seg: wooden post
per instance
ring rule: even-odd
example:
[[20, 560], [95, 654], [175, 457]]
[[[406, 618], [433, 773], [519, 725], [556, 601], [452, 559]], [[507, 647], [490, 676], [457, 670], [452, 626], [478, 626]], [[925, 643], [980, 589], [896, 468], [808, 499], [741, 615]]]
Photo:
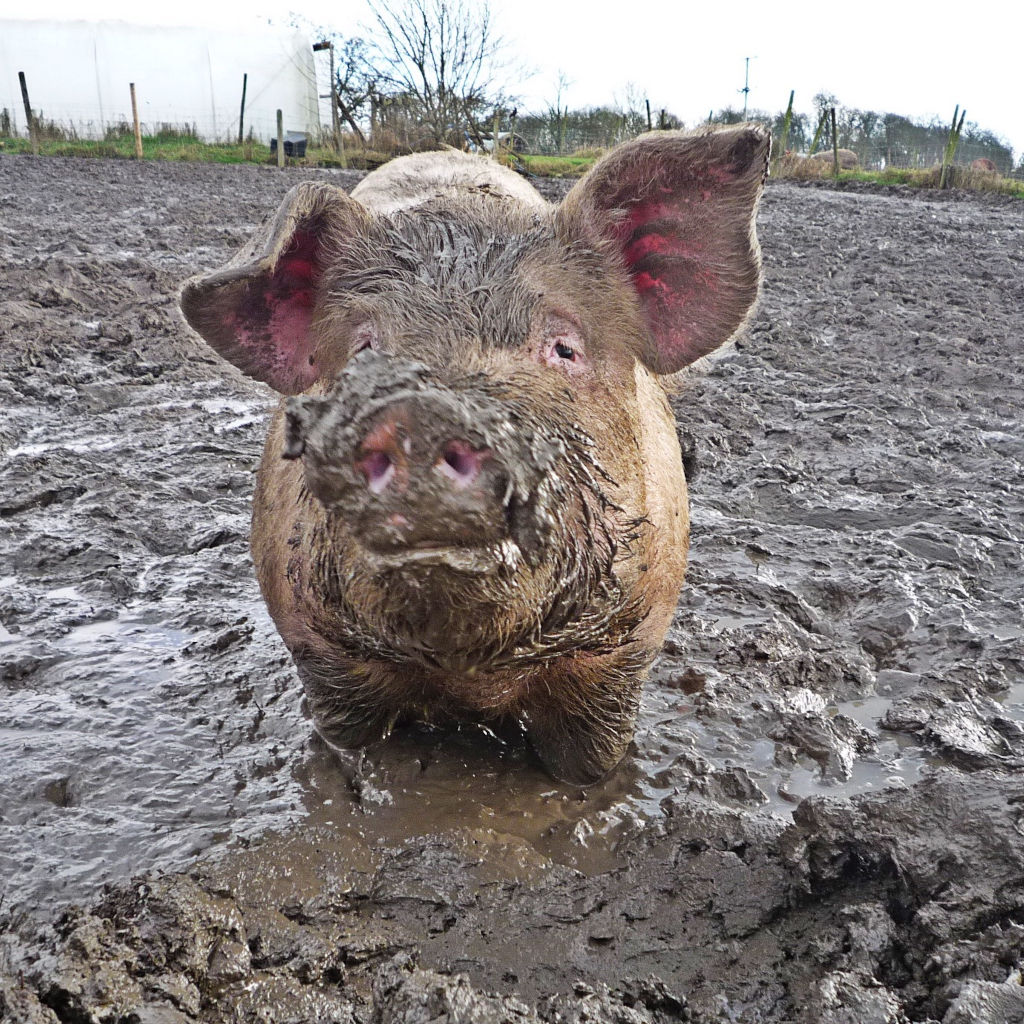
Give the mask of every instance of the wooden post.
[[944, 149], [941, 164], [939, 186], [943, 190], [946, 186], [948, 175], [948, 161], [951, 142], [956, 129], [957, 120], [959, 113], [959, 106], [958, 103], [955, 107], [953, 118]]
[[647, 127], [648, 131], [652, 131], [652, 125], [651, 110], [650, 106], [649, 99], [645, 98], [646, 109]]
[[944, 152], [940, 175], [940, 188], [945, 189], [950, 185], [952, 164], [963, 127], [966, 110], [961, 112], [958, 104], [955, 108], [950, 131]]
[[283, 113], [281, 109], [276, 110], [277, 134], [277, 164], [278, 168], [283, 168], [285, 164], [283, 129]]
[[239, 124], [238, 143], [241, 146], [244, 140], [244, 116], [246, 96], [247, 86], [247, 73], [243, 73], [243, 84], [241, 100]]
[[497, 160], [499, 159], [498, 153], [499, 145], [500, 111], [496, 110], [493, 121], [492, 140], [492, 159]]
[[838, 178], [839, 174], [838, 138], [837, 133], [835, 107], [830, 108], [831, 124], [833, 140], [834, 162], [834, 177]]
[[791, 125], [795, 90], [791, 90], [789, 101], [782, 125], [778, 147], [773, 160], [773, 173], [777, 174], [780, 165], [785, 153], [788, 142], [788, 137]]
[[135, 157], [142, 160], [143, 154], [142, 141], [138, 111], [135, 84], [133, 81], [130, 85], [130, 90], [134, 128], [135, 150]]
[[19, 79], [25, 111], [31, 147], [33, 155], [39, 156], [39, 144], [37, 131], [30, 103], [26, 80], [24, 72], [18, 71]]
[[816, 152], [817, 146], [828, 116], [828, 109], [823, 110], [820, 118], [808, 152], [808, 156], [812, 155]]
[[958, 147], [963, 127], [966, 114], [966, 110], [962, 110], [961, 114], [954, 138], [952, 141], [950, 155], [950, 165], [952, 165], [956, 150]]

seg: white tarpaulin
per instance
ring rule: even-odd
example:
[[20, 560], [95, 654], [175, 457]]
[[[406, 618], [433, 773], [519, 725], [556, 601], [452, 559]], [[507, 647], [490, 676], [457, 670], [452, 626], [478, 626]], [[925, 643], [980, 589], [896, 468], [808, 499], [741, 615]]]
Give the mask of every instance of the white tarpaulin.
[[44, 119], [75, 130], [80, 137], [101, 138], [108, 127], [132, 121], [129, 83], [135, 82], [144, 133], [155, 132], [161, 124], [194, 127], [201, 138], [210, 142], [237, 139], [244, 73], [248, 75], [245, 109], [245, 132], [264, 142], [276, 135], [276, 109], [283, 110], [285, 131], [315, 132], [319, 126], [317, 86], [310, 40], [299, 31], [274, 29], [225, 30], [137, 25], [116, 21], [0, 20], [0, 107], [8, 111], [14, 126], [23, 134], [26, 126], [18, 72], [25, 72], [33, 111]]

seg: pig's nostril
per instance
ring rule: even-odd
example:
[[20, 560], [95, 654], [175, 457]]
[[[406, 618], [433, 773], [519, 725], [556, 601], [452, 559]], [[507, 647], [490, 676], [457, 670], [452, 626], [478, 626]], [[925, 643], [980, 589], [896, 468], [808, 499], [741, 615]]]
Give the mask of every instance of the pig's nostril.
[[376, 451], [368, 454], [357, 463], [358, 467], [363, 474], [372, 493], [379, 493], [386, 488], [394, 476], [395, 468], [391, 458], [384, 452]]
[[461, 476], [469, 475], [475, 467], [475, 460], [468, 454], [462, 451], [451, 448], [445, 451], [444, 459], [445, 463], [457, 474]]
[[442, 454], [442, 458], [437, 465], [438, 470], [450, 479], [458, 486], [466, 486], [472, 482], [478, 474], [482, 463], [489, 453], [485, 450], [477, 451], [470, 447], [466, 442], [458, 441], [451, 441], [446, 445]]

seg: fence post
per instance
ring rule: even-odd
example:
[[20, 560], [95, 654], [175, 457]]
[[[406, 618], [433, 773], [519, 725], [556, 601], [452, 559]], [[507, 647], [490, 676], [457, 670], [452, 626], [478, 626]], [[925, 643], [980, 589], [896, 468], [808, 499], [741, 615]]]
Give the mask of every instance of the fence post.
[[837, 133], [835, 108], [831, 106], [830, 111], [833, 142], [834, 162], [834, 177], [838, 178], [839, 174], [838, 138]]
[[773, 174], [777, 174], [782, 160], [785, 154], [792, 118], [795, 90], [791, 90], [787, 109], [785, 113], [778, 146], [773, 162]]
[[135, 157], [142, 160], [143, 154], [142, 142], [136, 95], [135, 83], [133, 81], [130, 85], [130, 91], [134, 125]]
[[944, 148], [940, 170], [940, 176], [939, 185], [940, 189], [944, 189], [946, 185], [948, 173], [947, 168], [950, 148], [950, 144], [956, 129], [957, 120], [959, 113], [959, 105], [957, 104], [954, 109], [954, 113], [946, 144]]
[[816, 151], [818, 143], [825, 125], [828, 114], [828, 110], [824, 108], [820, 118], [808, 152], [808, 156], [812, 156]]
[[25, 111], [31, 147], [33, 155], [39, 156], [39, 146], [38, 135], [30, 103], [26, 80], [24, 72], [18, 71], [19, 79]]
[[243, 86], [242, 91], [239, 124], [238, 143], [240, 147], [244, 141], [244, 116], [246, 96], [247, 86], [247, 73], [243, 73]]
[[284, 150], [283, 127], [283, 113], [281, 109], [277, 109], [276, 113], [277, 129], [277, 164], [278, 168], [284, 168]]
[[[961, 112], [958, 104], [955, 109], [950, 131], [944, 153], [940, 176], [940, 188], [944, 189], [948, 187], [951, 177], [952, 162], [958, 145], [964, 122], [966, 111]], [[959, 123], [957, 119], [959, 113]]]

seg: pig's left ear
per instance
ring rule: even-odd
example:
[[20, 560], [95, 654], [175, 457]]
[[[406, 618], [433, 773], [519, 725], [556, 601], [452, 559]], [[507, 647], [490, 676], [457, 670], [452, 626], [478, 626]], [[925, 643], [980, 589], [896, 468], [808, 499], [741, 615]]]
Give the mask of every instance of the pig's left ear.
[[559, 209], [556, 222], [562, 239], [576, 239], [611, 252], [626, 268], [644, 312], [649, 330], [649, 341], [642, 360], [657, 373], [673, 373], [726, 343], [744, 322], [756, 301], [760, 279], [760, 253], [754, 229], [754, 216], [767, 171], [771, 136], [759, 126], [742, 126], [690, 135], [674, 132], [652, 132], [617, 148], [601, 161], [571, 190]]
[[370, 213], [340, 189], [324, 183], [305, 182], [296, 186], [286, 195], [271, 224], [220, 271], [191, 279], [182, 287], [181, 306], [187, 321], [215, 350], [246, 373], [285, 394], [297, 394], [309, 388], [318, 378], [312, 324], [319, 279], [332, 251], [368, 225]]

